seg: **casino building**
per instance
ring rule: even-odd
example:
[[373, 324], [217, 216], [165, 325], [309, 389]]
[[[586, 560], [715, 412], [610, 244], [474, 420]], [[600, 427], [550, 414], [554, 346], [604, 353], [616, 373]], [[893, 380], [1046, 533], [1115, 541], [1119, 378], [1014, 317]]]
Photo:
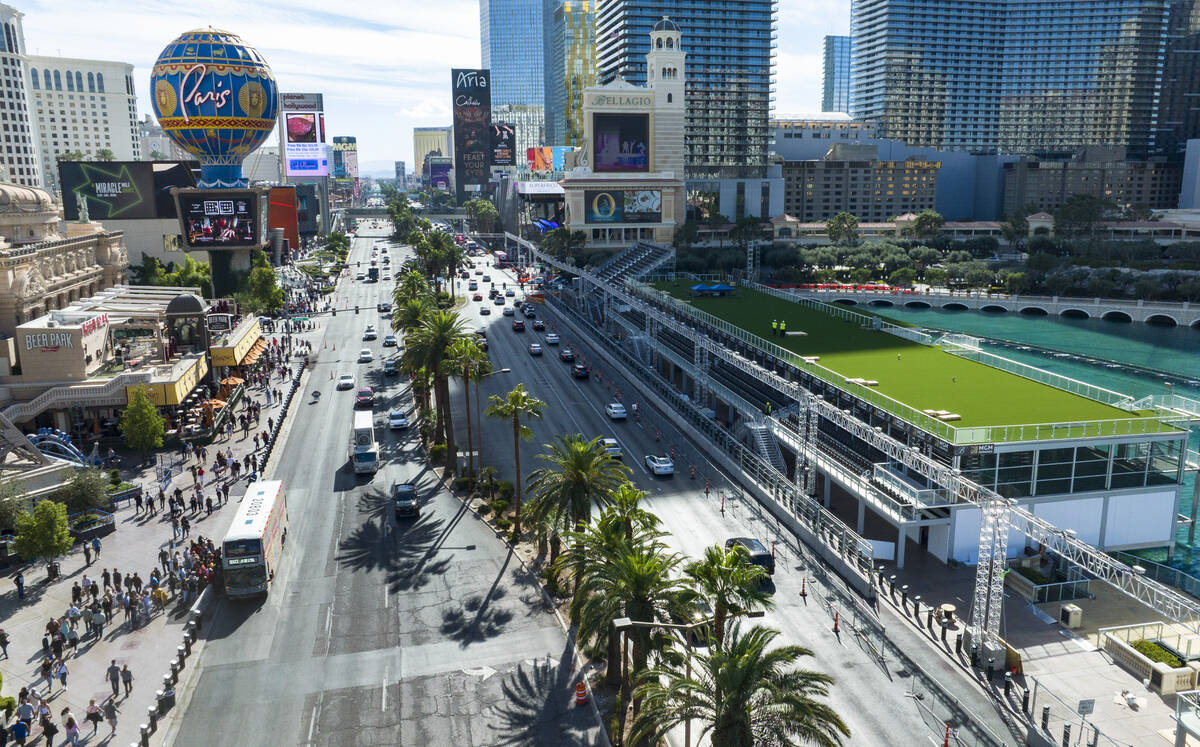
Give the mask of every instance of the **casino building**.
[[625, 247], [636, 240], [670, 244], [676, 227], [684, 222], [684, 127], [685, 115], [684, 68], [685, 54], [681, 47], [681, 35], [674, 23], [664, 18], [651, 33], [651, 50], [646, 56], [647, 86], [635, 86], [618, 77], [606, 85], [585, 88], [583, 98], [585, 140], [583, 148], [573, 151], [574, 168], [569, 168], [561, 182], [565, 194], [566, 226], [587, 235], [589, 247]]

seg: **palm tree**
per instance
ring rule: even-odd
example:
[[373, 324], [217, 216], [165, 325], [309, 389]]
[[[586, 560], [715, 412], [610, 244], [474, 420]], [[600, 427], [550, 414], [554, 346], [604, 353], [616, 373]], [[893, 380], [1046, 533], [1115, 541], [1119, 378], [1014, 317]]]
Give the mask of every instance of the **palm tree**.
[[633, 544], [637, 532], [657, 532], [660, 522], [656, 515], [640, 507], [640, 501], [644, 498], [645, 493], [626, 481], [609, 495], [609, 507], [601, 521], [614, 521], [623, 527], [626, 543]]
[[[497, 471], [495, 467], [490, 465], [486, 466], [481, 466], [480, 473], [480, 481], [488, 484], [489, 490], [488, 498], [489, 502], [493, 499], [494, 495], [493, 487]], [[482, 463], [482, 454], [481, 456], [481, 465]]]
[[422, 321], [433, 308], [427, 298], [409, 298], [398, 302], [391, 318], [392, 330], [400, 332], [406, 336], [420, 325]]
[[[560, 543], [558, 533], [573, 529], [579, 533], [590, 519], [592, 506], [596, 503], [607, 504], [609, 494], [627, 480], [627, 476], [631, 471], [626, 465], [608, 455], [599, 437], [586, 441], [578, 434], [558, 437], [557, 442], [547, 445], [548, 452], [537, 456], [549, 464], [529, 474], [529, 510], [553, 529], [550, 562], [557, 561]], [[576, 558], [580, 565], [584, 559]]]
[[435, 443], [446, 443], [446, 468], [453, 471], [457, 457], [452, 417], [449, 400], [448, 375], [443, 363], [451, 346], [465, 335], [461, 319], [455, 311], [430, 311], [422, 320], [420, 325], [406, 337], [406, 349], [402, 357], [421, 364], [433, 375], [434, 393], [440, 429], [440, 434], [435, 435]]
[[511, 420], [513, 433], [515, 472], [514, 536], [520, 536], [522, 486], [522, 477], [520, 463], [520, 441], [532, 439], [532, 432], [521, 420], [542, 419], [545, 402], [534, 397], [527, 392], [523, 384], [519, 384], [503, 398], [495, 395], [489, 397], [489, 405], [486, 411], [488, 417]]
[[[475, 340], [465, 337], [456, 341], [449, 350], [447, 363], [453, 367], [453, 375], [461, 379], [464, 396], [468, 443], [468, 475], [470, 486], [474, 487], [474, 444], [472, 436], [470, 385], [472, 378], [477, 379], [491, 369], [490, 359]], [[480, 431], [480, 442], [483, 435]]]
[[703, 559], [688, 563], [685, 573], [694, 586], [696, 592], [708, 600], [713, 608], [712, 632], [715, 642], [719, 645], [724, 641], [726, 621], [730, 613], [757, 607], [769, 609], [774, 607], [774, 599], [761, 586], [768, 575], [762, 567], [749, 563], [749, 553], [744, 546], [736, 544], [727, 550], [716, 544], [705, 549]]
[[642, 709], [634, 715], [632, 739], [654, 743], [674, 727], [695, 718], [704, 722], [701, 738], [710, 733], [713, 747], [751, 747], [755, 745], [812, 744], [822, 747], [838, 747], [851, 732], [836, 712], [819, 698], [826, 698], [834, 681], [829, 675], [809, 670], [791, 668], [796, 661], [813, 653], [801, 646], [785, 645], [767, 650], [779, 630], [756, 626], [743, 633], [740, 624], [733, 624], [724, 642], [703, 653], [689, 650], [683, 662], [668, 663], [645, 672], [635, 693], [642, 699]]
[[428, 300], [431, 295], [429, 284], [425, 277], [415, 270], [409, 270], [396, 277], [396, 284], [393, 290], [393, 303], [399, 307], [412, 300]]

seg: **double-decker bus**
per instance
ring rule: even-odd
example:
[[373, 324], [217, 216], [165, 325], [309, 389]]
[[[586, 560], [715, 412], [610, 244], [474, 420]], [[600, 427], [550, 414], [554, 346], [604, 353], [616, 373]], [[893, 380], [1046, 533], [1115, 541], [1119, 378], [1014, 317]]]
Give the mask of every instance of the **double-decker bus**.
[[350, 458], [355, 473], [375, 473], [379, 468], [378, 449], [374, 436], [373, 411], [369, 410], [359, 410], [354, 413], [353, 429], [350, 442]]
[[226, 594], [233, 598], [265, 594], [274, 576], [287, 535], [288, 520], [285, 494], [282, 481], [258, 481], [249, 486], [231, 526], [222, 544], [222, 567]]

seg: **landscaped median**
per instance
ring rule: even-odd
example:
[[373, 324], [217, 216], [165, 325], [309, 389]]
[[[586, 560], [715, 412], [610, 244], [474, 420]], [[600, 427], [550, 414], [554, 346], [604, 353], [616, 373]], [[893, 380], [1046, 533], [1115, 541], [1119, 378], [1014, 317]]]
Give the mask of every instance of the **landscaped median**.
[[[1115, 662], [1144, 682], [1148, 681], [1150, 689], [1163, 695], [1195, 689], [1200, 668], [1200, 637], [1180, 634], [1171, 625], [1164, 623], [1145, 624], [1101, 629], [1099, 633], [1102, 647]], [[1197, 659], [1188, 660], [1193, 649], [1197, 650]]]

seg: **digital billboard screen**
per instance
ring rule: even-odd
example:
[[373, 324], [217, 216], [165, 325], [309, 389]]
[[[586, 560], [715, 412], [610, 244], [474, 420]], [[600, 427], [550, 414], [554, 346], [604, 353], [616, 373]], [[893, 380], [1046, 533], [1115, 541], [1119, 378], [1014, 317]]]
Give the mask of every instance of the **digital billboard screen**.
[[527, 164], [531, 171], [538, 172], [547, 173], [553, 170], [553, 149], [550, 147], [538, 147], [534, 148], [527, 148], [526, 153]]
[[446, 191], [450, 191], [450, 172], [453, 166], [451, 162], [443, 163], [435, 163], [430, 164], [430, 186], [435, 189]]
[[253, 191], [229, 190], [186, 190], [177, 193], [182, 233], [186, 246], [191, 249], [218, 249], [257, 246], [262, 243], [262, 223], [259, 194]]
[[325, 176], [329, 174], [328, 156], [325, 146], [325, 133], [322, 94], [280, 93], [286, 171], [288, 176]]
[[452, 106], [454, 146], [453, 151], [456, 187], [460, 197], [465, 195], [464, 187], [468, 185], [486, 185], [490, 177], [490, 162], [492, 146], [490, 79], [490, 71], [485, 69], [452, 69]]
[[593, 129], [594, 149], [593, 170], [597, 172], [649, 172], [649, 114], [637, 114], [594, 113], [593, 118]]
[[662, 192], [658, 190], [623, 190], [623, 215], [625, 223], [661, 223], [662, 201]]
[[195, 188], [200, 174], [200, 165], [198, 161], [176, 162], [159, 161], [151, 163], [153, 170], [153, 180], [155, 191], [155, 209], [158, 218], [177, 218], [176, 206], [172, 190], [176, 188], [183, 189]]
[[620, 190], [585, 190], [585, 223], [623, 223], [623, 205], [624, 193]]
[[335, 136], [331, 139], [333, 144], [332, 163], [332, 175], [339, 179], [358, 179], [357, 139], [352, 136]]
[[493, 123], [491, 127], [492, 133], [492, 153], [491, 166], [511, 166], [515, 164], [514, 150], [515, 146], [515, 126], [507, 123]]
[[89, 220], [118, 220], [172, 218], [178, 217], [170, 190], [174, 187], [187, 188], [195, 186], [199, 167], [197, 162], [145, 161], [58, 161], [58, 167], [63, 198], [64, 219], [72, 221], [78, 220], [80, 201], [86, 200]]

